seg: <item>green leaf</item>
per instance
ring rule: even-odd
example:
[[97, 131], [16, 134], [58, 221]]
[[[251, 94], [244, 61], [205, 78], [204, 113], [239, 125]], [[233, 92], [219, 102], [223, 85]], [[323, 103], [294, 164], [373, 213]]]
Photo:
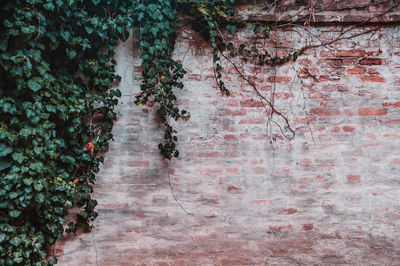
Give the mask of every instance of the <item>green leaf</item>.
[[43, 185], [40, 183], [36, 182], [35, 184], [34, 182], [34, 187], [36, 191], [41, 191], [43, 189]]
[[19, 263], [20, 263], [24, 260], [23, 259], [22, 257], [18, 257], [17, 258], [16, 253], [12, 254], [14, 255], [14, 262]]
[[22, 242], [21, 238], [17, 237], [14, 237], [10, 242], [11, 244], [17, 247], [18, 246], [22, 243]]
[[20, 164], [24, 161], [25, 157], [22, 153], [18, 152], [17, 153], [13, 153], [12, 156], [13, 160], [18, 162]]
[[70, 59], [74, 59], [77, 55], [77, 52], [74, 50], [68, 49], [67, 47], [66, 52], [67, 54]]
[[46, 109], [48, 112], [55, 113], [56, 111], [56, 107], [53, 105], [46, 105]]
[[1, 159], [0, 164], [0, 171], [2, 171], [12, 166], [12, 163], [9, 161], [2, 161]]
[[228, 30], [233, 34], [235, 34], [237, 31], [237, 27], [233, 25], [228, 25], [226, 26], [227, 30]]
[[70, 32], [68, 31], [66, 31], [62, 30], [61, 32], [60, 30], [60, 35], [64, 40], [68, 42], [71, 36]]
[[89, 34], [93, 33], [94, 29], [93, 27], [87, 26], [85, 28], [88, 34]]
[[35, 92], [39, 91], [42, 87], [40, 84], [35, 81], [31, 79], [28, 82], [28, 86], [31, 90]]
[[5, 144], [4, 143], [0, 143], [0, 157], [4, 157], [8, 155], [13, 152], [13, 149]]
[[11, 210], [10, 212], [9, 210], [9, 215], [14, 218], [16, 218], [20, 216], [21, 212], [22, 211], [15, 210]]
[[6, 237], [6, 234], [2, 233], [0, 233], [0, 243], [4, 241]]
[[159, 29], [156, 27], [152, 27], [150, 30], [150, 31], [154, 36], [158, 36], [157, 35]]
[[45, 199], [45, 197], [43, 193], [37, 193], [35, 196], [35, 200], [39, 203], [43, 203]]
[[10, 199], [14, 199], [19, 196], [19, 193], [17, 192], [13, 192], [15, 191], [9, 193], [9, 197]]
[[47, 3], [43, 5], [44, 8], [51, 11], [54, 10], [55, 7], [53, 3], [49, 2], [51, 3]]
[[29, 128], [24, 128], [20, 130], [19, 133], [19, 134], [25, 138], [26, 140], [28, 136], [31, 135], [32, 130]]
[[29, 186], [33, 183], [33, 179], [31, 178], [24, 178], [23, 181], [25, 185]]

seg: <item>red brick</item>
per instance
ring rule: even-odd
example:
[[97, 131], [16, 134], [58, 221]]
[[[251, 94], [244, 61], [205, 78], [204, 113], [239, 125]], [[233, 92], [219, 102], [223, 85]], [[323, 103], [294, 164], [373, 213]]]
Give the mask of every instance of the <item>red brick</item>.
[[387, 81], [383, 78], [378, 76], [361, 76], [360, 79], [364, 82], [378, 82], [383, 83]]
[[306, 165], [310, 165], [312, 162], [313, 161], [309, 158], [307, 158], [299, 160], [299, 164]]
[[273, 202], [270, 200], [260, 199], [258, 200], [252, 200], [251, 199], [250, 204], [261, 204], [265, 205], [270, 204]]
[[227, 102], [226, 105], [227, 106], [231, 107], [235, 107], [239, 106], [239, 102], [236, 100], [231, 100]]
[[185, 77], [186, 80], [197, 81], [201, 81], [201, 75], [199, 74], [187, 74]]
[[133, 162], [129, 162], [128, 165], [131, 166], [146, 166], [146, 167], [150, 165], [150, 162], [148, 161], [131, 161]]
[[257, 135], [253, 135], [252, 139], [257, 140], [264, 140], [268, 139], [269, 136], [266, 134], [261, 134]]
[[271, 76], [273, 77], [268, 77], [268, 82], [275, 83], [286, 83], [291, 81], [291, 77], [285, 76]]
[[268, 228], [268, 231], [276, 232], [283, 231], [291, 231], [293, 230], [293, 226], [291, 225], [281, 225], [271, 226], [271, 224]]
[[146, 217], [145, 213], [143, 212], [136, 212], [135, 215], [137, 217], [142, 218]]
[[312, 65], [312, 64], [311, 60], [307, 59], [302, 59], [297, 61], [300, 65], [304, 66], [308, 66]]
[[304, 230], [308, 231], [313, 229], [314, 228], [313, 224], [303, 224], [302, 226]]
[[223, 111], [218, 115], [223, 116], [242, 116], [246, 115], [246, 110], [242, 109], [238, 109], [240, 110], [225, 110]]
[[349, 74], [362, 74], [366, 73], [366, 69], [364, 68], [351, 68], [353, 69], [348, 69], [347, 72]]
[[384, 103], [383, 102], [382, 107], [387, 108], [400, 108], [400, 102], [395, 102], [393, 103]]
[[335, 53], [334, 51], [321, 51], [320, 54], [321, 57], [334, 57]]
[[237, 139], [235, 135], [225, 135], [224, 138], [226, 140], [236, 140]]
[[227, 173], [235, 174], [239, 173], [239, 168], [229, 168], [227, 169], [226, 170]]
[[312, 117], [313, 118], [307, 118], [303, 119], [297, 118], [295, 119], [296, 123], [303, 124], [309, 124], [315, 121], [316, 119]]
[[227, 190], [229, 191], [236, 190], [241, 190], [241, 188], [240, 187], [232, 186], [228, 186]]
[[264, 107], [265, 105], [265, 103], [260, 101], [248, 100], [246, 101], [241, 101], [240, 104], [241, 107]]
[[361, 176], [359, 175], [347, 175], [347, 181], [352, 183], [353, 182], [360, 182], [361, 178]]
[[369, 69], [368, 73], [371, 74], [379, 75], [381, 73], [377, 71], [378, 70], [373, 69]]
[[223, 169], [218, 168], [216, 169], [197, 169], [195, 170], [201, 173], [199, 174], [206, 175], [211, 174], [222, 173], [223, 171]]
[[200, 153], [195, 156], [197, 157], [218, 157], [219, 155], [219, 153], [217, 152], [210, 152], [206, 153]]
[[383, 135], [385, 136], [383, 137], [389, 137], [400, 138], [400, 134], [394, 133], [388, 133]]
[[381, 115], [385, 115], [387, 114], [387, 110], [383, 109], [359, 109], [358, 113], [360, 114], [358, 115], [365, 116], [372, 116]]
[[354, 127], [348, 126], [344, 126], [343, 129], [344, 132], [352, 132], [356, 129]]
[[319, 63], [325, 64], [325, 65], [333, 67], [336, 67], [344, 65], [344, 63], [343, 59], [321, 59]]
[[352, 110], [346, 109], [344, 111], [345, 115], [350, 116], [354, 115], [354, 112]]
[[400, 164], [400, 158], [396, 158], [392, 160], [392, 164], [397, 164], [395, 165]]
[[363, 58], [365, 59], [361, 59], [359, 63], [361, 65], [382, 65], [383, 61], [381, 58]]
[[293, 98], [294, 96], [294, 94], [292, 93], [273, 93], [273, 97], [277, 99], [282, 99], [280, 98], [284, 99]]
[[135, 66], [134, 68], [134, 72], [143, 72], [144, 71], [144, 67], [140, 66]]
[[320, 116], [332, 116], [339, 115], [340, 113], [340, 111], [336, 109], [311, 109], [310, 112], [310, 114]]
[[337, 250], [333, 249], [324, 249], [320, 251], [322, 252], [321, 253], [325, 255], [323, 256], [336, 256], [337, 254]]
[[340, 132], [340, 127], [339, 126], [335, 126], [333, 130], [331, 130], [331, 132], [336, 133]]
[[290, 168], [288, 167], [283, 167], [285, 168], [280, 168], [274, 170], [276, 171], [273, 171], [277, 174], [289, 174], [290, 172]]
[[338, 50], [340, 51], [336, 51], [336, 56], [341, 57], [362, 57], [366, 55], [366, 52], [363, 50]]
[[297, 209], [293, 208], [290, 208], [286, 209], [282, 209], [278, 212], [281, 214], [290, 214], [288, 215], [292, 214], [297, 213]]
[[264, 118], [249, 118], [241, 120], [240, 119], [239, 124], [264, 124], [266, 123], [266, 119]]
[[264, 168], [256, 167], [258, 168], [253, 168], [253, 170], [252, 170], [254, 174], [264, 174], [265, 170]]

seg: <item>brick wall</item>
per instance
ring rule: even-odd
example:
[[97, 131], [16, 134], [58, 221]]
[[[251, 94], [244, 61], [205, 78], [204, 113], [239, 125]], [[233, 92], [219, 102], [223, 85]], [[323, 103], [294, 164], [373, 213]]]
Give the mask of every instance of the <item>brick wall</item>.
[[[244, 66], [247, 73], [266, 97], [274, 96], [276, 108], [286, 114], [297, 135], [293, 140], [286, 139], [274, 123], [269, 122], [263, 105], [251, 89], [226, 61], [226, 79], [232, 97], [222, 97], [215, 86], [209, 45], [182, 20], [174, 58], [182, 61], [187, 72], [184, 90], [177, 91], [180, 105], [192, 113], [190, 122], [178, 122], [180, 158], [168, 163], [161, 159], [156, 146], [162, 140], [162, 130], [156, 120], [153, 108], [136, 106], [133, 101], [141, 83], [137, 34], [133, 33], [131, 38], [117, 49], [118, 71], [123, 78], [119, 87], [124, 93], [117, 108], [118, 118], [114, 130], [114, 139], [97, 180], [94, 196], [98, 201], [99, 217], [94, 221], [95, 228], [92, 233], [78, 233], [58, 242], [54, 248], [60, 265], [239, 265], [247, 264], [268, 265], [318, 265], [337, 264], [360, 265], [400, 265], [400, 27], [395, 25], [396, 19], [388, 17], [378, 30], [351, 39], [338, 41], [329, 46], [309, 50], [296, 61], [274, 68], [249, 62]], [[283, 54], [306, 43], [308, 30], [323, 41], [333, 40], [345, 24], [315, 24], [312, 28], [292, 27], [283, 32], [274, 32], [259, 44], [278, 54]], [[244, 30], [231, 38], [237, 42], [252, 42], [251, 35]], [[352, 34], [364, 32], [378, 25], [370, 24], [352, 30]], [[369, 14], [359, 8], [345, 14]], [[171, 190], [179, 202], [190, 215], [186, 214], [174, 199]], [[274, 115], [274, 120], [279, 126], [284, 122]], [[359, 1], [368, 8], [368, 1]]]

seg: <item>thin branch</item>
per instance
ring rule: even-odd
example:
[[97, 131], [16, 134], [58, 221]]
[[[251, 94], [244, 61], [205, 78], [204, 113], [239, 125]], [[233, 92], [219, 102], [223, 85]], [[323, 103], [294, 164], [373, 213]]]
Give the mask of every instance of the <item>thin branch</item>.
[[266, 102], [270, 108], [271, 112], [271, 116], [274, 114], [276, 114], [282, 118], [285, 122], [286, 126], [288, 129], [292, 134], [292, 136], [288, 136], [284, 133], [282, 128], [275, 121], [271, 120], [274, 124], [278, 125], [279, 128], [281, 132], [286, 138], [290, 140], [294, 138], [295, 136], [295, 130], [291, 128], [288, 118], [281, 112], [276, 109], [272, 102], [265, 97], [261, 93], [257, 88], [256, 84], [249, 79], [245, 73], [241, 71], [237, 65], [228, 57], [222, 52], [220, 51], [221, 55], [233, 66], [238, 73], [253, 89], [257, 95], [261, 100]]
[[168, 173], [168, 179], [171, 195], [172, 195], [174, 199], [185, 213], [188, 215], [195, 215], [192, 213], [190, 213], [186, 211], [186, 210], [181, 204], [176, 197], [173, 191], [171, 182], [170, 173], [170, 161], [168, 161], [168, 165], [167, 169]]

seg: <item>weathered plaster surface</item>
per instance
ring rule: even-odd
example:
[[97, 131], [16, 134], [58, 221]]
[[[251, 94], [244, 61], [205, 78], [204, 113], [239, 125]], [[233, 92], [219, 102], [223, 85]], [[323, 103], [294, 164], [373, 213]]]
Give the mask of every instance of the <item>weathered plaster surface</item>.
[[[282, 137], [277, 127], [267, 126], [267, 117], [258, 98], [227, 63], [227, 83], [232, 92], [232, 97], [222, 97], [214, 84], [210, 46], [188, 26], [180, 26], [175, 58], [181, 60], [188, 73], [185, 79], [185, 89], [177, 91], [180, 105], [192, 113], [190, 122], [178, 122], [180, 159], [173, 159], [169, 165], [159, 157], [157, 146], [163, 136], [155, 117], [153, 108], [136, 106], [133, 101], [140, 86], [140, 63], [136, 37], [132, 37], [117, 50], [118, 71], [122, 77], [120, 87], [123, 95], [117, 108], [118, 116], [114, 130], [114, 139], [97, 180], [94, 194], [99, 203], [97, 210], [99, 214], [92, 233], [79, 233], [57, 243], [55, 249], [60, 265], [315, 265], [343, 264], [348, 265], [400, 265], [400, 26], [383, 27], [377, 32], [338, 42], [329, 47], [310, 50], [296, 61], [275, 69], [250, 63], [246, 65], [246, 73], [254, 77], [263, 93], [268, 97], [274, 92], [276, 106], [288, 115], [292, 127], [296, 129], [296, 137], [290, 141]], [[284, 47], [300, 47], [305, 35], [295, 29], [273, 35], [283, 43], [278, 50], [271, 41], [263, 44], [278, 52], [284, 52]], [[326, 26], [312, 29], [322, 39], [331, 40], [341, 27]], [[234, 39], [247, 42], [249, 34], [242, 30]], [[190, 215], [186, 214], [172, 196], [171, 189], [180, 203]], [[271, 143], [267, 137], [276, 136]]]

